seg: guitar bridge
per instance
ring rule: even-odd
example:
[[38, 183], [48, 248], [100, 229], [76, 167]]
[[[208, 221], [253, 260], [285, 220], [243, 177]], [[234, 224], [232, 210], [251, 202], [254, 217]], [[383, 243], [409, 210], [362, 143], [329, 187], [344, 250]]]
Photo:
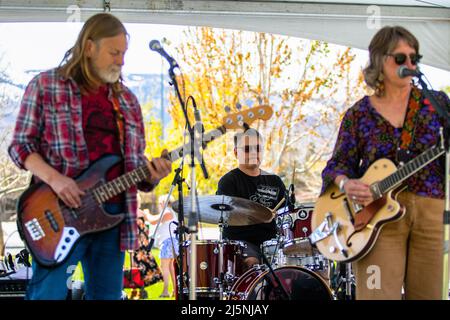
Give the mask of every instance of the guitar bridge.
[[339, 224], [337, 221], [333, 225], [331, 219], [331, 214], [327, 212], [325, 220], [319, 225], [317, 229], [313, 231], [311, 235], [309, 237], [312, 245], [328, 237], [334, 233], [335, 229], [337, 229]]
[[338, 237], [337, 233], [339, 229], [339, 222], [332, 222], [332, 215], [328, 212], [324, 220], [318, 227], [309, 237], [311, 244], [314, 244], [332, 235], [333, 235], [334, 240], [340, 251], [342, 255], [346, 258], [348, 257], [348, 252], [341, 243]]

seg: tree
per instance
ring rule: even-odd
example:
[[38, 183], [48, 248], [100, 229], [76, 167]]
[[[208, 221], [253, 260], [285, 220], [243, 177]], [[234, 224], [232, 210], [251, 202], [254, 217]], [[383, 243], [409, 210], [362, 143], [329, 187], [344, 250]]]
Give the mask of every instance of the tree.
[[[290, 183], [290, 179], [294, 170], [309, 180], [305, 184], [307, 193], [317, 192], [320, 184], [320, 173], [332, 149], [340, 120], [345, 110], [357, 99], [362, 96], [365, 89], [359, 70], [352, 69], [354, 56], [350, 48], [332, 46], [324, 42], [299, 39], [271, 34], [204, 28], [188, 28], [185, 32], [185, 41], [176, 49], [184, 77], [184, 83], [178, 75], [183, 96], [193, 95], [201, 112], [206, 132], [222, 124], [221, 120], [226, 114], [223, 107], [230, 106], [232, 112], [238, 111], [239, 101], [246, 105], [271, 104], [275, 114], [269, 121], [257, 123], [253, 126], [262, 133], [266, 140], [266, 149], [263, 167], [282, 176], [286, 184]], [[218, 179], [237, 164], [233, 154], [232, 134], [210, 144], [204, 153], [210, 176], [210, 180], [204, 180], [198, 169], [197, 173], [199, 194], [213, 194], [217, 187]], [[181, 145], [185, 121], [176, 96], [172, 90], [170, 97], [171, 104], [170, 111], [173, 121], [167, 146]], [[192, 118], [192, 107], [188, 107]], [[292, 167], [295, 159], [296, 168]]]
[[1, 130], [0, 135], [0, 252], [3, 252], [3, 230], [1, 226], [1, 221], [8, 221], [15, 218], [16, 214], [15, 206], [17, 198], [27, 185], [29, 180], [29, 174], [15, 166], [11, 161], [6, 151], [10, 140], [14, 124], [12, 119], [16, 118], [14, 114], [22, 92], [22, 89], [12, 81], [7, 71], [8, 67], [4, 62], [3, 55], [0, 55], [0, 126]]

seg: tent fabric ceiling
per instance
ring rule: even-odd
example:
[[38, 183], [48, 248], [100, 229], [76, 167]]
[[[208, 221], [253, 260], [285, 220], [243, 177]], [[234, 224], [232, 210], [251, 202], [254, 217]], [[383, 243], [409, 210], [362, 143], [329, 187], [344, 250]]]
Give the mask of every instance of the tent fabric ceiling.
[[0, 22], [56, 22], [73, 21], [74, 15], [79, 11], [79, 17], [83, 21], [93, 14], [104, 11], [105, 3], [109, 4], [110, 11], [128, 23], [170, 24], [177, 25], [205, 26], [275, 33], [304, 38], [321, 40], [362, 49], [366, 49], [370, 40], [381, 25], [401, 25], [407, 28], [417, 36], [421, 44], [421, 52], [424, 56], [423, 63], [450, 71], [450, 0], [405, 0], [343, 1], [331, 0], [325, 1], [263, 0], [253, 1], [209, 0], [160, 0], [104, 1], [94, 0], [76, 1], [0, 0]]

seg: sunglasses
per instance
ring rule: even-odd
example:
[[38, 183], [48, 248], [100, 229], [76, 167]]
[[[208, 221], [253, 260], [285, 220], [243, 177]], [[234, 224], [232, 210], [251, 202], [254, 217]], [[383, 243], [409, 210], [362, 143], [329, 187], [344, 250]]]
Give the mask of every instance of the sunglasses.
[[247, 146], [240, 148], [243, 149], [245, 153], [248, 153], [252, 151], [260, 152], [261, 148], [260, 145], [251, 145], [253, 146], [245, 145]]
[[[399, 65], [403, 65], [406, 61], [408, 56], [406, 54], [402, 53], [398, 53], [394, 54], [386, 54], [387, 56], [391, 56], [393, 57], [396, 64]], [[414, 53], [410, 53], [412, 54], [409, 54], [409, 58], [412, 64], [415, 65], [420, 62], [420, 60], [422, 57], [422, 55]]]

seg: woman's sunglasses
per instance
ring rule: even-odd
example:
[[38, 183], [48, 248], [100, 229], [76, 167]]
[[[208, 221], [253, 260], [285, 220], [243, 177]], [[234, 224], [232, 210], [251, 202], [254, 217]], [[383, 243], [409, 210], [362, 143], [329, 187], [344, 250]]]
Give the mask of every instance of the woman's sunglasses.
[[[387, 56], [391, 56], [393, 57], [396, 64], [398, 65], [402, 65], [406, 62], [407, 58], [407, 55], [403, 53], [398, 53], [394, 54], [386, 54]], [[415, 65], [421, 61], [419, 60], [423, 57], [421, 56], [423, 55], [413, 53], [409, 54], [409, 58], [412, 64]]]

